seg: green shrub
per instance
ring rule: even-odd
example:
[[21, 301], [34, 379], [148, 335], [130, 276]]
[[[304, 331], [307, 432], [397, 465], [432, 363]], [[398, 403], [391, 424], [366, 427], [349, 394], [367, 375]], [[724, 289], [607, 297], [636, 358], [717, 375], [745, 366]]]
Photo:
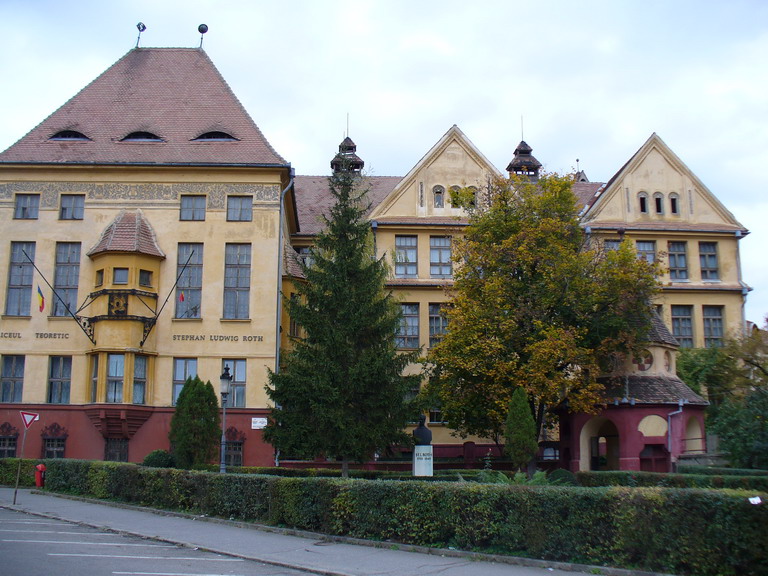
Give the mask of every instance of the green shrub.
[[[284, 477], [262, 474], [225, 474], [147, 467], [119, 463], [47, 460], [49, 485], [58, 491], [120, 499], [148, 506], [293, 527], [332, 534], [421, 545], [458, 548], [577, 563], [612, 566], [696, 576], [763, 576], [768, 562], [768, 549], [765, 545], [765, 527], [768, 523], [768, 506], [751, 504], [748, 498], [757, 495], [755, 491], [611, 486], [596, 487], [546, 486], [468, 482], [362, 480], [315, 477]], [[679, 482], [678, 475], [650, 475], [624, 472], [579, 474], [587, 482]]]
[[720, 475], [724, 476], [728, 475], [743, 476], [768, 476], [768, 470], [736, 468], [711, 467], [696, 465], [682, 465], [677, 468], [678, 473], [683, 474], [714, 475]]
[[175, 468], [175, 457], [169, 451], [163, 450], [154, 450], [145, 457], [143, 461], [143, 465], [148, 467], [165, 468]]
[[558, 468], [548, 474], [549, 483], [556, 485], [562, 485], [575, 486], [579, 484], [574, 473], [566, 469]]
[[601, 471], [597, 472], [577, 472], [576, 477], [579, 484], [588, 487], [613, 486], [642, 487], [699, 488], [733, 489], [752, 490], [768, 492], [768, 476], [745, 476], [725, 475], [721, 476], [700, 474], [672, 474], [632, 471]]
[[[35, 466], [41, 462], [38, 460], [11, 458], [2, 458], [0, 461], [0, 485], [15, 486], [16, 482], [17, 474], [19, 475], [19, 486], [28, 487], [35, 487]], [[21, 469], [18, 468], [21, 463]]]

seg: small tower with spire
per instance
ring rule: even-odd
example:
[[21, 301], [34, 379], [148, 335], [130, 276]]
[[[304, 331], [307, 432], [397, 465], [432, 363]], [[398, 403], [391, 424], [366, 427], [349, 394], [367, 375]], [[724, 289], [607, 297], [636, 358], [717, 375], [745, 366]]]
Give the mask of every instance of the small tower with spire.
[[364, 166], [364, 161], [357, 156], [356, 151], [356, 145], [351, 138], [346, 136], [339, 146], [339, 151], [331, 161], [330, 165], [334, 173], [337, 173], [344, 170], [349, 170], [360, 173]]
[[539, 171], [542, 165], [531, 153], [532, 149], [525, 141], [521, 141], [515, 150], [514, 157], [509, 164], [506, 169], [509, 173], [510, 177], [514, 176], [523, 177], [533, 181], [537, 181], [539, 177]]

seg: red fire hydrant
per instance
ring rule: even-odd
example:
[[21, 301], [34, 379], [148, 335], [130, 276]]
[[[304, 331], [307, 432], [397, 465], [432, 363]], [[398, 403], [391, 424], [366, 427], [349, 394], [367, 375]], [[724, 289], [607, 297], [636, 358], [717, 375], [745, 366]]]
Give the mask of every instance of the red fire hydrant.
[[38, 464], [35, 468], [35, 483], [36, 487], [44, 487], [45, 483], [45, 476], [46, 466], [43, 464]]

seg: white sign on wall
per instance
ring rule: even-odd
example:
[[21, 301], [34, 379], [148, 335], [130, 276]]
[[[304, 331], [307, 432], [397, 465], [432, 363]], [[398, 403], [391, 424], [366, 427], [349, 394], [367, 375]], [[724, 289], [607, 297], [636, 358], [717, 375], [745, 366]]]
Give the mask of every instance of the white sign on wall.
[[259, 418], [251, 418], [251, 428], [254, 430], [260, 430], [266, 427], [268, 422], [267, 418], [257, 417]]

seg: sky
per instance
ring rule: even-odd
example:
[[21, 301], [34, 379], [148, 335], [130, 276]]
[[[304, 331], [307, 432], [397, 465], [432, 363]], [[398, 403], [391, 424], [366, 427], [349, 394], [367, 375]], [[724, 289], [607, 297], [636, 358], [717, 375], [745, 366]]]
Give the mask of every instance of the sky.
[[546, 170], [563, 173], [582, 168], [591, 181], [608, 181], [655, 131], [751, 233], [740, 242], [743, 280], [753, 288], [747, 300], [746, 319], [761, 324], [768, 311], [768, 269], [763, 260], [768, 249], [768, 196], [761, 172], [768, 167], [768, 3], [763, 0], [579, 0], [477, 0], [249, 0], [0, 0], [3, 47], [0, 51], [0, 151], [13, 144], [137, 44], [137, 22], [146, 24], [140, 47], [200, 47], [199, 23], [209, 26], [201, 44], [273, 147], [302, 175], [325, 175], [342, 139], [349, 133], [370, 175], [404, 176], [454, 123], [501, 172], [512, 158], [517, 144], [524, 138]]

